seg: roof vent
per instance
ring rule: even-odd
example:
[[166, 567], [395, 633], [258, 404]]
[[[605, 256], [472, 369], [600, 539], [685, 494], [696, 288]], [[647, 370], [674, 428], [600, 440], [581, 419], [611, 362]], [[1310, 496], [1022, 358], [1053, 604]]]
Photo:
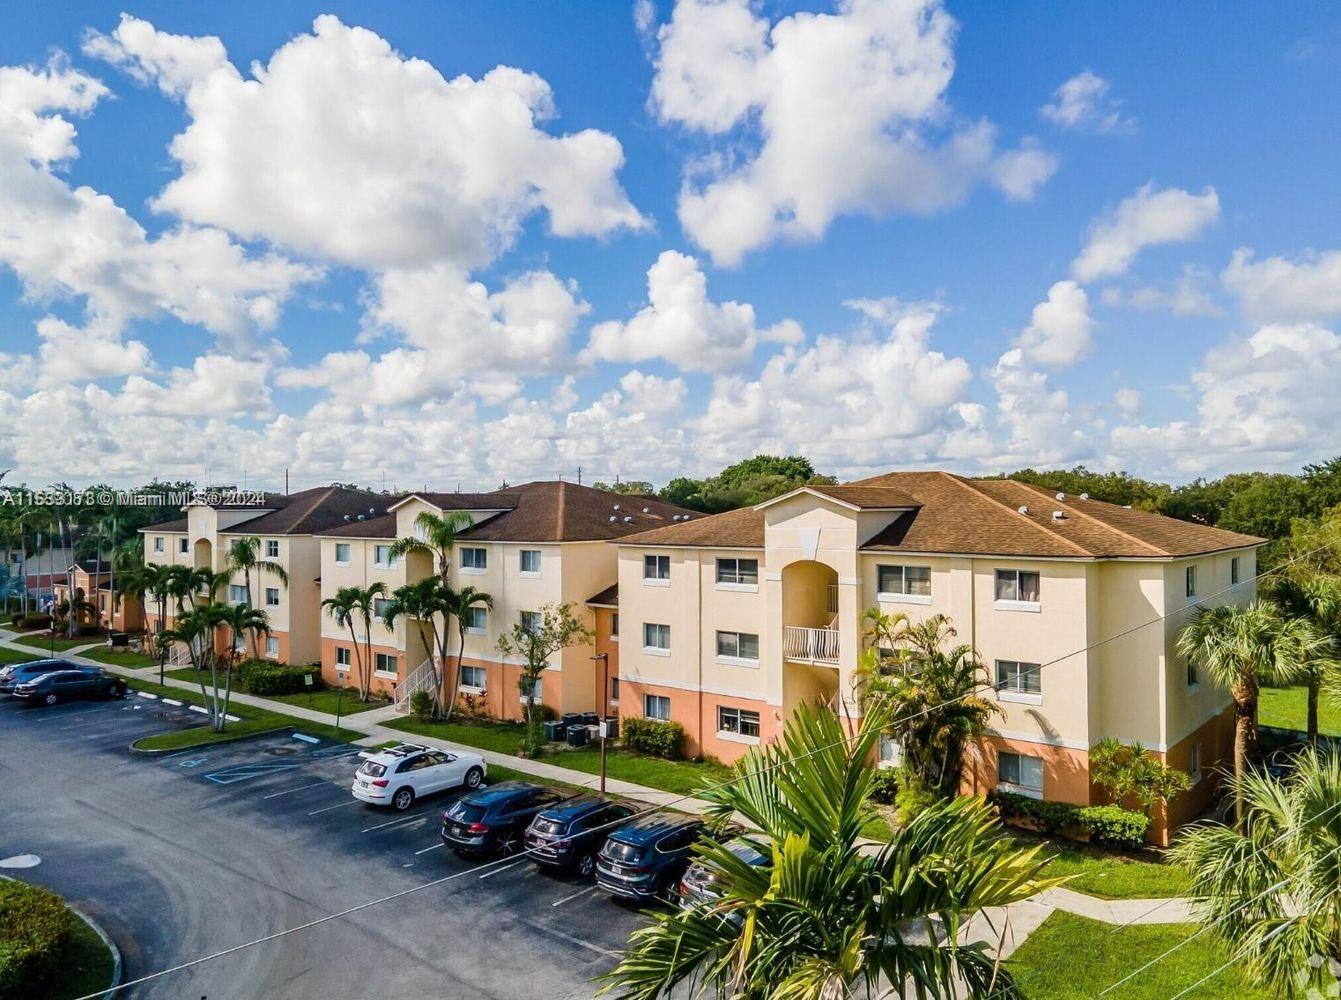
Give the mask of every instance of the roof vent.
[[682, 520], [687, 521], [691, 519], [691, 515], [687, 514], [683, 514], [685, 515], [682, 515]]
[[1055, 497], [1056, 500], [1061, 501], [1066, 501], [1066, 494], [1063, 492], [1058, 492]]
[[365, 515], [361, 514], [360, 514], [358, 515], [357, 516], [357, 520], [361, 522], [365, 520]]
[[609, 518], [610, 523], [611, 522], [616, 522], [618, 519], [617, 515], [612, 514]]
[[1090, 498], [1088, 492], [1083, 492], [1079, 495], [1079, 499], [1084, 500], [1089, 500]]
[[634, 520], [632, 516], [625, 516], [623, 519], [625, 523], [630, 523]]
[[1132, 505], [1128, 504], [1129, 505], [1123, 505], [1123, 509], [1131, 510], [1132, 509]]
[[1028, 505], [1021, 505], [1018, 509], [1018, 513], [1024, 515], [1028, 515], [1030, 512]]
[[645, 514], [650, 514], [652, 510], [648, 507], [644, 507], [643, 509], [642, 507], [642, 513]]
[[618, 511], [622, 508], [620, 504], [614, 504], [612, 509], [616, 511]]
[[1052, 519], [1055, 521], [1066, 519], [1066, 515], [1064, 511], [1060, 510], [1054, 510], [1052, 514]]
[[343, 520], [348, 523], [351, 519], [351, 515], [347, 514], [343, 515]]
[[367, 514], [375, 516], [377, 513], [377, 509], [374, 507], [370, 507]]

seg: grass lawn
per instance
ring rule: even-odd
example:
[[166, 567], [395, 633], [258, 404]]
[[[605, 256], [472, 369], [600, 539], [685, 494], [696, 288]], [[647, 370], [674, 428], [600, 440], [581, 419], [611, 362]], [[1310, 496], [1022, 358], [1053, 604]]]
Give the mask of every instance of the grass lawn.
[[1126, 855], [1059, 839], [1049, 839], [1011, 830], [1011, 834], [1023, 847], [1045, 843], [1044, 854], [1053, 858], [1045, 874], [1051, 876], [1075, 876], [1065, 884], [1069, 889], [1106, 899], [1128, 899], [1161, 898], [1183, 895], [1189, 890], [1189, 882], [1183, 870], [1173, 865]]
[[36, 654], [22, 652], [6, 648], [0, 648], [0, 665], [21, 662], [28, 662], [41, 657]]
[[[1197, 932], [1197, 925], [1187, 924], [1133, 926], [1121, 928], [1058, 911], [1033, 932], [1007, 962], [1024, 997], [1033, 1000], [1087, 1000]], [[1166, 1000], [1205, 977], [1228, 959], [1228, 953], [1206, 933], [1111, 993], [1115, 1000]], [[1187, 995], [1198, 1000], [1211, 1000], [1231, 996], [1238, 1000], [1266, 1000], [1273, 995], [1254, 986], [1232, 966]]]
[[[57, 637], [54, 641], [54, 649], [58, 652], [66, 651], [81, 646], [106, 642], [106, 635], [79, 636], [73, 639]], [[40, 650], [49, 651], [53, 648], [53, 641], [49, 635], [27, 635], [14, 641], [19, 644], [33, 647]]]
[[[172, 750], [198, 746], [292, 726], [307, 734], [338, 740], [357, 738], [362, 734], [346, 729], [337, 729], [333, 726], [311, 722], [289, 715], [232, 703], [228, 712], [241, 720], [235, 723], [229, 722], [222, 733], [215, 733], [207, 723], [201, 726], [166, 732], [143, 738], [134, 744], [138, 750]], [[128, 684], [133, 689], [176, 699], [191, 704], [202, 704], [202, 698], [198, 692], [189, 692], [136, 679], [129, 679]]]
[[104, 646], [83, 652], [81, 656], [104, 664], [129, 668], [139, 668], [157, 665], [157, 660], [133, 649], [109, 649]]
[[[1264, 726], [1294, 730], [1302, 732], [1306, 730], [1307, 710], [1307, 689], [1303, 687], [1279, 688], [1262, 687], [1259, 696], [1259, 723]], [[1323, 734], [1341, 737], [1341, 705], [1324, 693], [1319, 702], [1319, 730]]]
[[[305, 692], [287, 695], [272, 695], [260, 696], [276, 702], [328, 713], [335, 715], [337, 707], [338, 689], [319, 689], [312, 692], [310, 696]], [[359, 702], [356, 695], [347, 690], [342, 698], [341, 715], [346, 716], [385, 706], [386, 702], [375, 700], [367, 702]], [[197, 684], [197, 674], [193, 668], [187, 667], [166, 671], [165, 677]]]
[[[706, 784], [725, 780], [733, 774], [727, 766], [714, 762], [670, 761], [616, 749], [607, 749], [607, 777], [675, 793], [687, 794], [697, 792]], [[425, 723], [413, 718], [386, 723], [389, 727], [507, 754], [515, 754], [522, 742], [522, 725], [506, 723]], [[541, 758], [544, 762], [590, 774], [599, 774], [599, 749], [594, 743], [581, 750], [565, 750], [547, 754]]]
[[47, 995], [56, 1000], [86, 996], [104, 989], [110, 984], [114, 965], [113, 957], [99, 936], [82, 920], [77, 920], [71, 948], [62, 962], [64, 974]]

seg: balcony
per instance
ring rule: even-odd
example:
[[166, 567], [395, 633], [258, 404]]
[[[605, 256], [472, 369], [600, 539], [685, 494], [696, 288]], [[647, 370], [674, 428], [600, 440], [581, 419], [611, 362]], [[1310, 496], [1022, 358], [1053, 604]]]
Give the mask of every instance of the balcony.
[[840, 639], [840, 632], [835, 629], [784, 626], [783, 645], [783, 658], [801, 662], [835, 665], [839, 663]]

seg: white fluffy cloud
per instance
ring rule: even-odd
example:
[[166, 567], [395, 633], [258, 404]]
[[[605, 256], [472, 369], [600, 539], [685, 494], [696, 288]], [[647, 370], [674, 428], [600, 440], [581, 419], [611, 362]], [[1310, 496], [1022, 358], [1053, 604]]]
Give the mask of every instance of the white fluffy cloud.
[[796, 322], [785, 320], [767, 329], [758, 326], [753, 305], [731, 301], [716, 304], [708, 298], [706, 277], [693, 257], [673, 251], [664, 251], [647, 272], [648, 304], [627, 322], [607, 321], [594, 326], [586, 354], [595, 360], [635, 362], [656, 358], [665, 359], [685, 371], [722, 372], [740, 369], [752, 360], [758, 344], [765, 342], [796, 344], [803, 340], [803, 332]]
[[552, 92], [543, 78], [509, 67], [498, 66], [477, 80], [464, 75], [448, 80], [426, 61], [404, 57], [374, 32], [344, 25], [331, 14], [316, 18], [312, 33], [294, 37], [245, 77], [229, 62], [219, 39], [169, 35], [127, 14], [111, 35], [92, 35], [85, 49], [182, 98], [191, 123], [170, 144], [182, 171], [153, 202], [156, 208], [192, 222], [222, 227], [246, 239], [260, 238], [321, 258], [372, 269], [419, 267], [442, 261], [467, 269], [490, 262], [513, 241], [526, 217], [543, 208], [552, 232], [560, 236], [599, 235], [646, 224], [616, 180], [624, 152], [615, 137], [595, 129], [554, 136], [539, 126], [554, 115]]
[[796, 13], [769, 25], [746, 0], [679, 0], [669, 23], [661, 27], [651, 101], [660, 118], [712, 136], [724, 136], [743, 125], [759, 129], [758, 153], [743, 158], [719, 153], [694, 168], [680, 195], [679, 212], [684, 229], [720, 263], [730, 265], [779, 237], [812, 240], [822, 236], [833, 219], [848, 214], [882, 215], [897, 211], [930, 213], [961, 202], [978, 183], [991, 183], [1013, 198], [1028, 198], [1055, 168], [1055, 159], [1031, 143], [1005, 153], [998, 149], [995, 127], [990, 122], [955, 123], [943, 98], [953, 72], [954, 22], [937, 3], [902, 0], [849, 0], [831, 14]]
[[1065, 81], [1055, 90], [1050, 101], [1038, 109], [1043, 116], [1065, 128], [1089, 130], [1102, 133], [1128, 129], [1134, 126], [1134, 120], [1122, 118], [1120, 101], [1111, 97], [1111, 83], [1089, 70], [1085, 70]]
[[1191, 241], [1198, 237], [1219, 218], [1220, 208], [1218, 196], [1214, 188], [1207, 186], [1200, 195], [1176, 188], [1157, 189], [1151, 181], [1122, 201], [1115, 209], [1096, 220], [1091, 227], [1087, 243], [1071, 266], [1077, 279], [1086, 282], [1125, 273], [1144, 247]]
[[1169, 285], [1143, 285], [1127, 289], [1110, 286], [1102, 291], [1102, 301], [1109, 306], [1131, 308], [1141, 312], [1167, 312], [1177, 316], [1201, 316], [1214, 317], [1223, 315], [1223, 311], [1216, 302], [1213, 293], [1214, 278], [1206, 269], [1193, 265], [1185, 265], [1177, 279]]
[[1031, 323], [1014, 342], [1026, 360], [1038, 365], [1055, 368], [1070, 366], [1088, 355], [1093, 348], [1092, 333], [1093, 323], [1085, 290], [1074, 281], [1064, 280], [1055, 283], [1049, 290], [1046, 300], [1037, 304], [1032, 311]]
[[1323, 319], [1341, 314], [1341, 251], [1307, 254], [1293, 261], [1277, 256], [1255, 261], [1251, 249], [1241, 248], [1236, 251], [1221, 277], [1226, 289], [1237, 299], [1241, 310], [1249, 319], [1259, 322]]
[[1003, 354], [988, 374], [997, 393], [997, 420], [1006, 437], [997, 444], [994, 460], [1000, 468], [1030, 465], [1057, 465], [1082, 458], [1091, 450], [1090, 442], [1071, 412], [1068, 393], [1049, 384], [1048, 376], [1032, 365], [1022, 349], [1017, 347]]
[[1142, 401], [1141, 393], [1132, 387], [1120, 387], [1114, 394], [1114, 401], [1120, 411], [1129, 417], [1134, 415], [1140, 410]]

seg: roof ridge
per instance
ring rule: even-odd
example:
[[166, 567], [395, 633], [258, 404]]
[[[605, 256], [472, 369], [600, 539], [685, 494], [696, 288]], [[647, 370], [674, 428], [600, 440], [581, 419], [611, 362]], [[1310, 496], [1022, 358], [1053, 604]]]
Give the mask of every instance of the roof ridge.
[[[1172, 556], [1169, 551], [1147, 540], [1137, 537], [1086, 512], [1077, 508], [1073, 505], [1071, 509], [1085, 519], [1119, 535], [1131, 542], [1149, 549], [1153, 552], [1166, 557]], [[1040, 486], [1015, 480], [1008, 480], [1019, 483], [1027, 488], [1043, 494], [1055, 500], [1055, 494], [1050, 494]], [[1102, 503], [1104, 501], [1093, 501]]]
[[[937, 469], [939, 475], [956, 483], [962, 488], [971, 492], [1007, 512], [1019, 516], [1018, 512], [975, 486], [971, 480]], [[1093, 558], [1095, 554], [1086, 549], [1078, 543], [1027, 518], [1024, 521], [1048, 537], [1061, 542], [1087, 557]]]

